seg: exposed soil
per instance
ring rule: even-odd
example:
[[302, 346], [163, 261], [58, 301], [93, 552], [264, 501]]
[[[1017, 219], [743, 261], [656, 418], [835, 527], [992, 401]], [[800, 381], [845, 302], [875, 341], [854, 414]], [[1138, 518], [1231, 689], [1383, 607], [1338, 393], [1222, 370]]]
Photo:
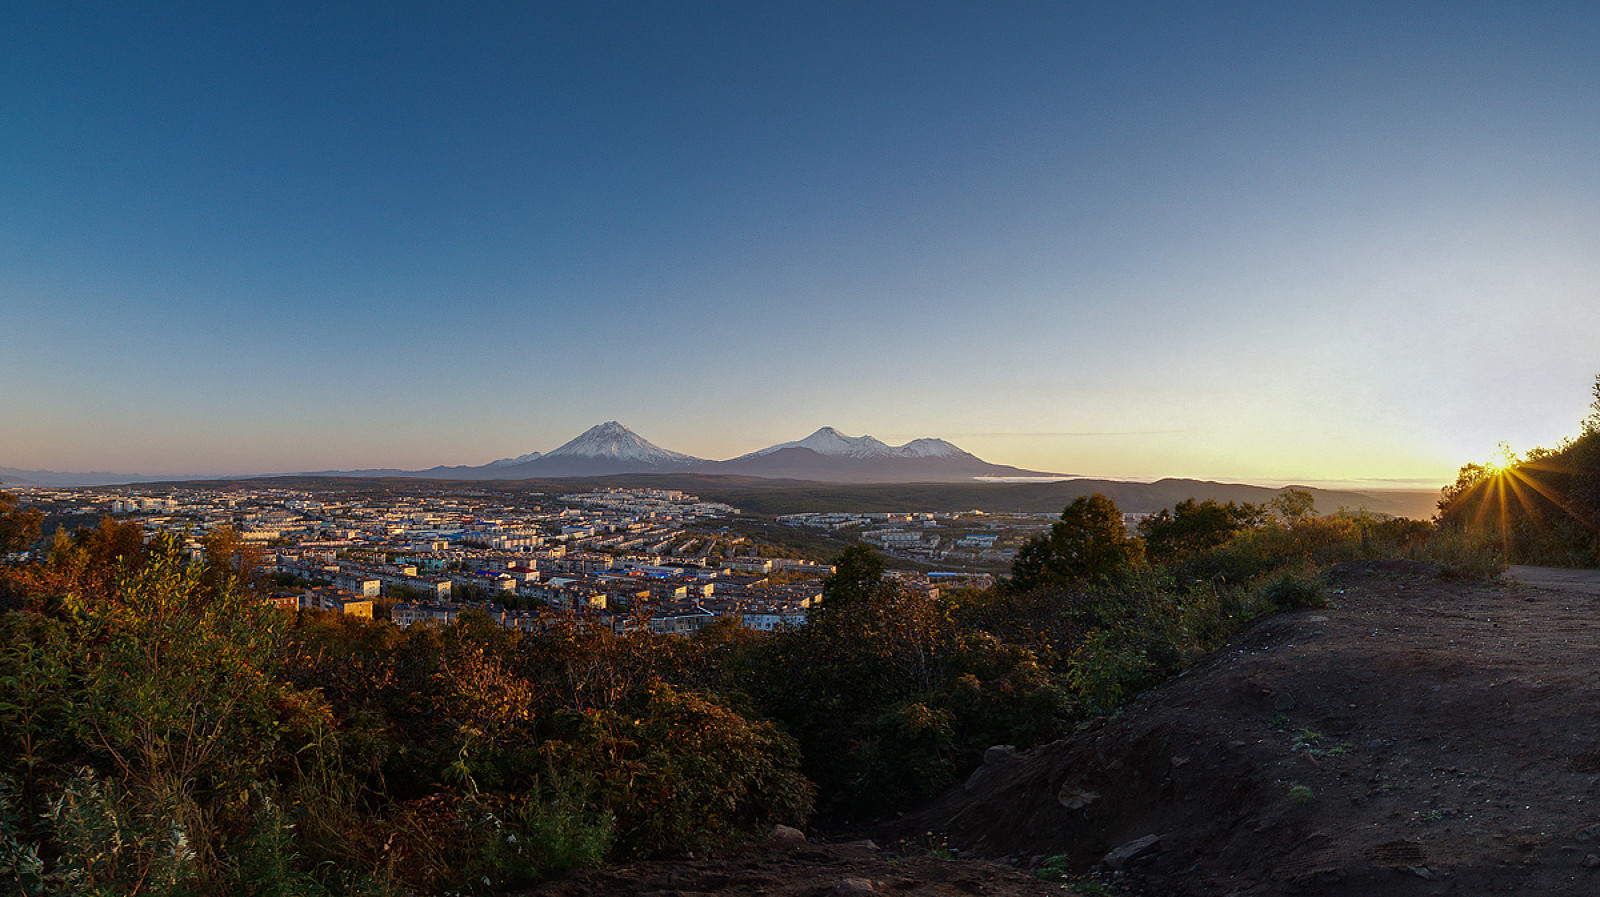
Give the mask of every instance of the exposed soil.
[[[1120, 893], [1174, 895], [1593, 894], [1600, 886], [1600, 574], [1515, 568], [1502, 586], [1443, 580], [1435, 569], [1411, 562], [1364, 562], [1335, 569], [1327, 608], [1294, 611], [1261, 620], [1210, 659], [1073, 737], [1023, 753], [995, 748], [969, 782], [877, 834], [880, 843], [932, 831], [960, 850], [961, 862], [876, 850], [869, 846], [770, 842], [695, 861], [644, 864], [588, 873], [536, 890], [540, 895], [703, 894], [825, 895], [869, 885], [872, 893], [1024, 895], [1063, 892], [1025, 874], [1052, 859]], [[1107, 852], [1145, 838], [1143, 855], [1107, 866]]]
[[697, 860], [651, 862], [586, 872], [547, 884], [532, 893], [543, 897], [698, 897], [702, 895], [765, 895], [769, 897], [839, 897], [875, 894], [902, 894], [932, 897], [967, 897], [972, 894], [999, 897], [1062, 897], [1061, 885], [1044, 882], [1022, 871], [991, 863], [943, 860], [928, 855], [884, 850], [869, 841], [823, 844], [772, 839], [764, 843], [742, 847]]

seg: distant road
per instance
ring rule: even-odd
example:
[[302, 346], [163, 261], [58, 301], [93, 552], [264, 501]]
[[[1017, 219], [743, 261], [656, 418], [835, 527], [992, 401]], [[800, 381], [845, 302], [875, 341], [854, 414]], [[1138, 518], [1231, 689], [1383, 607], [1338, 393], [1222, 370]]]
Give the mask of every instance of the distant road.
[[1505, 578], [1525, 585], [1578, 592], [1600, 596], [1600, 569], [1583, 569], [1514, 565], [1506, 569]]

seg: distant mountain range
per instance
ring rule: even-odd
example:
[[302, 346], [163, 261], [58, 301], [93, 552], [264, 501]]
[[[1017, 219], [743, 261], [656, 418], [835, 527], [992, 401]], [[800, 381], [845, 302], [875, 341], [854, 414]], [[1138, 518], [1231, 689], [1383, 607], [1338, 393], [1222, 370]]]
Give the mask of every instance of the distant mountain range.
[[[282, 476], [502, 481], [547, 480], [642, 475], [672, 487], [711, 495], [715, 488], [771, 490], [794, 487], [823, 503], [807, 509], [836, 510], [862, 506], [851, 489], [876, 489], [870, 500], [894, 500], [932, 509], [951, 488], [959, 491], [959, 507], [986, 507], [989, 499], [1000, 502], [995, 508], [1048, 507], [1085, 489], [1104, 491], [1126, 510], [1156, 509], [1190, 497], [1259, 502], [1278, 491], [1261, 487], [1190, 480], [1163, 480], [1153, 483], [1091, 480], [988, 463], [943, 439], [922, 438], [894, 447], [870, 436], [847, 436], [827, 426], [800, 440], [781, 443], [725, 461], [702, 459], [656, 446], [614, 420], [593, 427], [549, 453], [532, 452], [479, 465], [439, 466], [423, 470], [377, 469], [316, 471]], [[0, 484], [72, 487], [189, 480], [258, 479], [265, 477], [160, 477], [111, 473], [69, 473], [0, 467]], [[1417, 517], [1429, 517], [1438, 491], [1354, 493], [1313, 489], [1320, 508], [1359, 507]]]
[[168, 481], [175, 478], [129, 473], [99, 472], [66, 472], [47, 470], [13, 468], [0, 466], [0, 489], [7, 485], [22, 485], [48, 487], [87, 487], [107, 485], [119, 485], [142, 482]]
[[[640, 476], [636, 483], [695, 492], [760, 513], [792, 513], [804, 510], [982, 509], [1011, 512], [1057, 511], [1078, 495], [1100, 490], [1130, 512], [1154, 511], [1186, 498], [1263, 502], [1280, 491], [1276, 488], [1169, 478], [1152, 483], [1087, 479], [991, 464], [942, 439], [922, 438], [895, 447], [869, 436], [850, 437], [828, 426], [800, 440], [782, 443], [725, 461], [705, 460], [655, 446], [616, 421], [594, 427], [549, 453], [533, 452], [480, 465], [440, 466], [424, 470], [370, 469], [275, 475], [281, 481], [314, 478], [478, 480], [528, 481], [549, 489], [562, 479]], [[74, 487], [142, 483], [264, 480], [269, 477], [159, 477], [112, 473], [70, 473], [0, 467], [0, 490], [10, 485]], [[1431, 515], [1438, 490], [1350, 492], [1311, 488], [1320, 509], [1361, 508], [1423, 519]]]
[[989, 463], [944, 440], [932, 438], [917, 439], [900, 446], [890, 446], [870, 436], [850, 437], [826, 426], [802, 440], [776, 445], [727, 461], [709, 462], [697, 469], [701, 472], [838, 483], [970, 482], [979, 478], [1046, 477], [1063, 475], [1027, 470]]
[[[783, 443], [726, 461], [703, 459], [659, 447], [614, 420], [593, 427], [549, 453], [534, 452], [474, 466], [438, 466], [422, 470], [374, 469], [309, 471], [301, 475], [484, 480], [584, 477], [645, 473], [702, 473], [839, 483], [967, 483], [983, 477], [1045, 477], [1065, 476], [988, 463], [943, 439], [921, 438], [896, 447], [869, 436], [850, 437], [828, 426], [801, 440]], [[49, 486], [90, 486], [158, 480], [142, 475], [73, 474], [0, 468], [0, 479], [7, 483]]]
[[[1055, 475], [988, 463], [941, 439], [918, 439], [901, 446], [890, 446], [870, 436], [850, 437], [826, 426], [802, 440], [783, 443], [726, 461], [702, 459], [656, 446], [614, 420], [592, 428], [548, 454], [496, 461], [473, 468], [449, 468], [452, 477], [472, 479], [514, 479], [686, 472], [849, 483], [968, 482], [980, 477], [1018, 477]], [[440, 476], [438, 470], [386, 475]]]

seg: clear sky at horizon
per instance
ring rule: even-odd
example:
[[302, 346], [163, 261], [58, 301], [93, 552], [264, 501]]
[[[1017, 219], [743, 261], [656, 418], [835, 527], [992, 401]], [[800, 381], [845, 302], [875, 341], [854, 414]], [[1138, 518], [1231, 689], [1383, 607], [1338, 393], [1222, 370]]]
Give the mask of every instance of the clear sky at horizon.
[[0, 58], [0, 466], [180, 475], [471, 464], [553, 448], [595, 423], [615, 418], [665, 448], [720, 459], [802, 437], [823, 424], [892, 442], [942, 436], [994, 463], [1099, 476], [1437, 486], [1505, 440], [1520, 451], [1576, 434], [1600, 358], [1600, 16], [1486, 3], [689, 3], [9, 4]]

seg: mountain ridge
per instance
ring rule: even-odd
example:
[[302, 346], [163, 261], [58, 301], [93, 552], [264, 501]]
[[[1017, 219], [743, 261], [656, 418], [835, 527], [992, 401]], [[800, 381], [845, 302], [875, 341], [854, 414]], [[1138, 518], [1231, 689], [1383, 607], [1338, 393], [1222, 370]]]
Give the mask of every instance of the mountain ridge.
[[[614, 420], [591, 428], [551, 453], [532, 453], [479, 465], [437, 466], [423, 470], [383, 468], [274, 474], [201, 476], [71, 473], [0, 468], [0, 479], [10, 486], [85, 487], [158, 483], [311, 478], [489, 481], [551, 480], [637, 476], [685, 478], [685, 484], [663, 487], [692, 489], [714, 482], [724, 487], [741, 480], [769, 488], [809, 493], [865, 487], [910, 487], [900, 500], [916, 503], [931, 498], [922, 487], [984, 490], [957, 501], [952, 507], [979, 500], [979, 494], [997, 497], [1008, 494], [1049, 496], [1043, 500], [1019, 501], [1014, 510], [1056, 510], [1081, 492], [1103, 490], [1126, 510], [1155, 510], [1187, 497], [1213, 497], [1219, 500], [1262, 501], [1284, 488], [1177, 478], [1150, 481], [1112, 480], [1024, 470], [985, 462], [941, 439], [921, 438], [893, 448], [870, 436], [849, 437], [827, 426], [800, 440], [779, 444], [725, 461], [708, 461], [653, 446]], [[1349, 506], [1424, 518], [1430, 515], [1437, 490], [1362, 490], [1310, 487], [1323, 511]], [[836, 440], [840, 447], [881, 445], [879, 458], [830, 457], [799, 444], [819, 437]], [[628, 442], [631, 435], [655, 463], [623, 463], [603, 456], [605, 441]], [[828, 500], [855, 506], [851, 493], [841, 493]], [[918, 454], [921, 458], [889, 457], [884, 453]], [[587, 443], [593, 449], [587, 456], [581, 451]]]
[[900, 446], [891, 446], [869, 435], [854, 437], [847, 436], [831, 426], [824, 426], [802, 440], [774, 445], [730, 460], [739, 461], [765, 456], [791, 448], [804, 448], [826, 456], [863, 458], [894, 457], [906, 458], [959, 456], [974, 457], [945, 440], [934, 438], [918, 438]]
[[1044, 477], [1064, 475], [1022, 469], [989, 463], [943, 439], [922, 437], [898, 446], [889, 445], [869, 435], [850, 437], [827, 425], [800, 440], [778, 444], [732, 459], [703, 465], [704, 472], [841, 483], [970, 482], [983, 477]]
[[319, 471], [324, 476], [450, 477], [464, 479], [529, 479], [547, 477], [584, 477], [649, 473], [699, 473], [834, 483], [972, 482], [984, 477], [1066, 477], [1062, 474], [1027, 470], [989, 463], [943, 439], [924, 437], [893, 447], [871, 436], [848, 436], [828, 425], [799, 440], [781, 443], [725, 461], [709, 460], [666, 449], [648, 441], [615, 419], [593, 426], [554, 450], [473, 466], [437, 467], [419, 471], [393, 470]]

